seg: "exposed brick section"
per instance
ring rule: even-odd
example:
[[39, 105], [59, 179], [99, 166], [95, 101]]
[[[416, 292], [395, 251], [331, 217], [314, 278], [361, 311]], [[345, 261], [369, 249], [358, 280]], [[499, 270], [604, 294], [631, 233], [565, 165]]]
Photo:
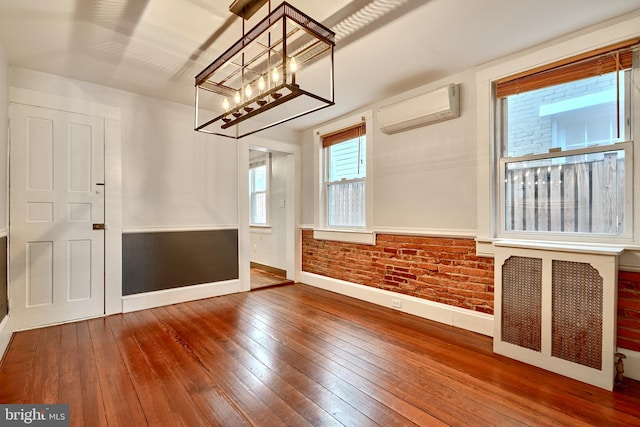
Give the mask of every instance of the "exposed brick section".
[[617, 343], [618, 347], [640, 352], [640, 273], [620, 271], [618, 277], [618, 302], [617, 325]]
[[303, 230], [303, 242], [302, 267], [303, 271], [409, 295], [480, 312], [493, 314], [493, 259], [475, 256], [475, 241], [471, 239], [462, 239], [389, 235], [382, 234], [377, 236], [377, 241], [375, 246], [319, 240], [314, 240], [312, 230]]
[[[319, 240], [314, 240], [312, 230], [303, 230], [303, 246], [302, 267], [303, 271], [422, 298], [462, 308], [493, 314], [493, 276], [494, 264], [492, 259], [475, 256], [475, 242], [471, 239], [460, 239], [390, 235], [378, 235], [376, 245], [372, 246]], [[640, 273], [619, 271], [618, 285], [617, 346], [634, 351], [640, 352]]]

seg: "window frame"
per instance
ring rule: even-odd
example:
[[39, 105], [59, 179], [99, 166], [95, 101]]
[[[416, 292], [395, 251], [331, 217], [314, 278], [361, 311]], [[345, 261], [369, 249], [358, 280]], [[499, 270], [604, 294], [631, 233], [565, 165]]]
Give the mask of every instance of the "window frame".
[[[264, 156], [251, 160], [249, 164], [249, 225], [253, 228], [270, 228], [269, 202], [270, 198], [271, 165], [271, 157], [270, 153], [265, 153]], [[253, 206], [254, 194], [262, 193], [262, 191], [258, 192], [254, 191], [254, 180], [252, 170], [261, 166], [265, 166], [265, 223], [254, 223], [254, 210]]]
[[[496, 191], [498, 193], [496, 210], [499, 223], [495, 225], [498, 232], [497, 238], [563, 241], [594, 242], [630, 241], [632, 236], [633, 216], [631, 199], [632, 194], [633, 156], [633, 141], [624, 141], [605, 146], [592, 147], [517, 157], [502, 157], [498, 159]], [[587, 154], [603, 153], [623, 150], [625, 154], [625, 187], [624, 191], [625, 197], [624, 205], [625, 225], [624, 231], [619, 234], [613, 234], [578, 232], [561, 232], [533, 230], [506, 230], [506, 215], [505, 174], [506, 164], [524, 161], [531, 161], [563, 158]]]
[[[541, 240], [596, 243], [615, 243], [631, 242], [633, 235], [633, 150], [634, 144], [632, 138], [633, 127], [631, 123], [632, 113], [630, 106], [630, 96], [625, 96], [625, 127], [624, 131], [625, 139], [615, 143], [571, 149], [551, 149], [547, 152], [509, 157], [507, 153], [507, 141], [505, 124], [508, 119], [504, 99], [496, 97], [495, 104], [497, 110], [495, 114], [496, 122], [496, 127], [501, 129], [496, 138], [496, 157], [497, 165], [495, 191], [497, 195], [495, 209], [497, 222], [496, 226], [497, 238], [528, 240]], [[612, 234], [572, 231], [508, 230], [506, 226], [506, 217], [505, 170], [507, 164], [527, 161], [560, 159], [587, 154], [604, 153], [618, 150], [622, 150], [624, 154], [625, 173], [624, 204], [621, 208], [624, 210], [624, 229], [619, 234]], [[625, 78], [625, 90], [627, 95], [631, 94], [629, 85]], [[630, 70], [631, 74], [638, 68], [637, 64]]]
[[[373, 149], [374, 145], [373, 136], [373, 113], [371, 109], [361, 113], [352, 115], [313, 130], [314, 144], [314, 205], [314, 239], [330, 240], [375, 245], [375, 235], [373, 231], [373, 188], [374, 184], [373, 173]], [[363, 227], [341, 226], [329, 226], [328, 221], [327, 190], [327, 171], [326, 164], [327, 160], [322, 142], [322, 137], [334, 132], [354, 126], [363, 121], [365, 126], [365, 147], [366, 169], [364, 181], [365, 185], [365, 205], [364, 210], [365, 223]]]
[[[546, 152], [508, 157], [507, 145], [507, 132], [506, 125], [508, 121], [506, 103], [506, 97], [498, 98], [496, 93], [494, 104], [496, 109], [495, 114], [495, 126], [498, 131], [495, 138], [496, 150], [495, 192], [497, 196], [495, 209], [497, 222], [495, 226], [498, 238], [561, 241], [588, 243], [632, 242], [634, 226], [633, 215], [633, 157], [634, 153], [633, 130], [633, 97], [629, 77], [621, 80], [625, 90], [624, 107], [624, 133], [625, 139], [614, 143], [570, 149], [553, 148]], [[604, 153], [618, 150], [624, 151], [625, 179], [623, 214], [625, 219], [623, 232], [616, 234], [611, 234], [573, 231], [508, 230], [506, 226], [506, 207], [505, 170], [507, 164], [528, 161], [561, 159], [585, 154]], [[638, 68], [637, 55], [634, 55], [634, 64], [629, 71], [630, 75]], [[557, 85], [548, 85], [552, 87]]]
[[[348, 138], [331, 144], [323, 148], [323, 161], [324, 172], [323, 176], [324, 188], [325, 216], [327, 228], [334, 228], [338, 230], [362, 230], [366, 229], [366, 189], [367, 185], [366, 156], [366, 127], [363, 135], [357, 134], [352, 135]], [[342, 184], [352, 184], [354, 183], [364, 183], [365, 193], [365, 205], [362, 207], [365, 224], [361, 225], [343, 225], [329, 224], [330, 218], [330, 207], [328, 202], [328, 198], [330, 187]], [[364, 177], [354, 178], [343, 178], [331, 180], [330, 172], [332, 159], [331, 158], [332, 148], [344, 144], [348, 143], [357, 139], [358, 141], [358, 157], [357, 162], [361, 160], [362, 147], [360, 138], [364, 137], [364, 152], [365, 166]], [[321, 136], [324, 142], [324, 135]]]
[[[570, 247], [583, 244], [601, 246], [636, 248], [640, 242], [640, 227], [637, 227], [640, 209], [631, 209], [635, 200], [640, 200], [640, 187], [638, 177], [633, 171], [640, 170], [639, 156], [628, 157], [627, 180], [631, 189], [625, 200], [625, 212], [632, 211], [626, 219], [626, 229], [628, 237], [614, 238], [609, 235], [602, 238], [586, 236], [582, 234], [574, 238], [565, 233], [555, 237], [534, 232], [527, 235], [509, 236], [498, 232], [503, 220], [499, 218], [500, 206], [499, 189], [501, 184], [499, 175], [501, 147], [497, 143], [501, 130], [496, 119], [497, 103], [496, 83], [508, 76], [527, 71], [546, 63], [551, 63], [559, 58], [568, 58], [591, 51], [600, 46], [609, 46], [624, 39], [637, 38], [638, 20], [631, 19], [612, 26], [610, 30], [617, 35], [608, 39], [599, 34], [589, 34], [559, 42], [521, 56], [515, 56], [476, 71], [478, 118], [477, 138], [479, 163], [477, 171], [478, 188], [477, 199], [477, 222], [476, 251], [479, 256], [493, 256], [495, 249], [495, 243], [503, 240], [530, 241], [538, 241], [540, 245], [547, 241]], [[640, 135], [640, 93], [634, 90], [628, 94], [633, 100], [634, 109], [630, 111], [631, 120], [634, 125], [629, 138], [635, 147]], [[637, 83], [640, 79], [638, 52], [635, 52], [632, 77]]]

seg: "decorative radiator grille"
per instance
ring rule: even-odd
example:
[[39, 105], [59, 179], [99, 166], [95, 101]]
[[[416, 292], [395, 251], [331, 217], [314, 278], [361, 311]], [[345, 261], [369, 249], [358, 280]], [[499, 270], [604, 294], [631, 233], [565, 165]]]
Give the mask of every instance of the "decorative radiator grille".
[[585, 247], [576, 247], [574, 252], [550, 243], [548, 246], [523, 243], [518, 246], [509, 246], [509, 242], [496, 244], [495, 259], [495, 285], [494, 352], [582, 381], [607, 389], [612, 391], [614, 380], [614, 356], [616, 349], [615, 321], [617, 294], [617, 258], [622, 250]]
[[509, 257], [502, 267], [503, 288], [502, 293], [502, 341], [537, 351], [541, 351], [541, 327], [542, 273], [542, 259], [525, 257]]
[[603, 279], [591, 265], [583, 263], [552, 260], [552, 355], [559, 358], [581, 364], [598, 370], [602, 369], [603, 285]]

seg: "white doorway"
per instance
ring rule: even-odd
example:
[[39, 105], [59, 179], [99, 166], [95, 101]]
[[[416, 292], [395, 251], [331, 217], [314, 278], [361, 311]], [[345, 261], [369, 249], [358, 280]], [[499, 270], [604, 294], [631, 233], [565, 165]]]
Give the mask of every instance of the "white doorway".
[[105, 311], [105, 303], [104, 160], [105, 152], [104, 119], [100, 117], [12, 103], [10, 109], [11, 128], [10, 147], [9, 240], [9, 280], [12, 324], [14, 331], [103, 315]]
[[292, 283], [287, 277], [287, 212], [288, 196], [287, 191], [289, 184], [288, 180], [289, 164], [292, 159], [286, 153], [254, 147], [249, 151], [249, 183], [250, 201], [249, 205], [250, 221], [250, 242], [251, 290], [268, 286]]
[[[254, 138], [251, 143], [242, 142], [239, 146], [239, 242], [240, 278], [243, 290], [256, 289], [265, 285], [259, 282], [251, 283], [251, 266], [257, 267], [270, 273], [275, 273], [282, 279], [281, 283], [295, 281], [299, 261], [296, 255], [300, 246], [300, 237], [298, 232], [299, 216], [298, 200], [299, 196], [299, 145], [276, 141]], [[263, 224], [257, 224], [251, 210], [256, 199], [252, 187], [255, 183], [251, 172], [252, 166], [265, 165], [269, 171], [268, 184], [267, 209], [266, 218], [262, 218]]]

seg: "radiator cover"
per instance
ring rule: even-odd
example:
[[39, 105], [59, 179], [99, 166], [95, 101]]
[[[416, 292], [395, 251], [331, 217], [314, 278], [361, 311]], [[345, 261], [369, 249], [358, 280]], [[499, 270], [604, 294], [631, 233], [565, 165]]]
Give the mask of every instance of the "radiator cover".
[[560, 250], [558, 246], [504, 244], [496, 244], [495, 265], [494, 352], [612, 391], [614, 383], [614, 356], [616, 349], [617, 260], [621, 250], [615, 249], [573, 248]]

